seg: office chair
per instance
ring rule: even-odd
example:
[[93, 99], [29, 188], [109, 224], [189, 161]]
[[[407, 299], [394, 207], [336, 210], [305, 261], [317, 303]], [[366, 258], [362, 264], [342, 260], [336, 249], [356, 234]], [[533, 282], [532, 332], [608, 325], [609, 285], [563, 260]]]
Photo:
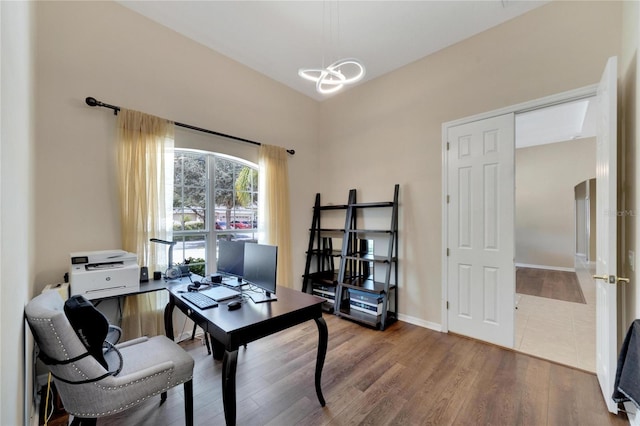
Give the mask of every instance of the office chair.
[[25, 306], [25, 315], [39, 349], [39, 358], [47, 365], [66, 411], [74, 416], [73, 425], [95, 425], [98, 418], [123, 411], [153, 396], [161, 394], [161, 404], [166, 400], [167, 390], [181, 383], [184, 387], [186, 425], [193, 425], [193, 391], [192, 382], [194, 359], [178, 345], [164, 336], [142, 337], [115, 345], [113, 350], [105, 351], [104, 356], [109, 368], [105, 368], [89, 351], [76, 332], [64, 311], [64, 301], [57, 291], [48, 291], [37, 296]]

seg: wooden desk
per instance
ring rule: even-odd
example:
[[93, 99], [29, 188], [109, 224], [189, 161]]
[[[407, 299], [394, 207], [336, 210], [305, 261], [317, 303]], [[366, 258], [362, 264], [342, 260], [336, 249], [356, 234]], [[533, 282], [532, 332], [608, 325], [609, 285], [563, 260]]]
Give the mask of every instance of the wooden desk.
[[147, 282], [142, 282], [137, 290], [119, 294], [91, 299], [89, 299], [86, 295], [82, 295], [89, 300], [95, 305], [103, 301], [116, 298], [120, 299], [127, 296], [131, 296], [153, 292], [163, 290], [167, 288], [168, 282], [162, 279], [163, 280], [150, 280]]
[[237, 353], [240, 346], [310, 320], [315, 320], [319, 333], [319, 337], [315, 375], [315, 383], [316, 393], [321, 405], [326, 406], [321, 387], [321, 375], [328, 345], [328, 330], [322, 315], [322, 305], [324, 300], [296, 290], [278, 286], [276, 292], [278, 301], [256, 304], [249, 300], [244, 300], [241, 308], [233, 311], [228, 310], [225, 302], [221, 302], [218, 307], [204, 310], [200, 310], [180, 297], [180, 291], [186, 291], [186, 284], [175, 284], [170, 282], [166, 284], [171, 298], [165, 309], [165, 330], [167, 337], [174, 340], [172, 314], [174, 307], [178, 308], [207, 332], [209, 333], [213, 340], [214, 357], [218, 359], [223, 351], [223, 365], [222, 388], [223, 402], [226, 424], [234, 426], [236, 419], [236, 384], [235, 379], [237, 363]]

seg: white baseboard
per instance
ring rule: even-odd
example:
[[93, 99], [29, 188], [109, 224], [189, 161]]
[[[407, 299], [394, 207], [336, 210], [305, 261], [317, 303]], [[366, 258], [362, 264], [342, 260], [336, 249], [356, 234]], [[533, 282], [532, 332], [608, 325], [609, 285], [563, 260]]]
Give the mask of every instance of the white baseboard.
[[415, 325], [425, 328], [440, 332], [442, 332], [442, 328], [441, 324], [431, 322], [427, 321], [417, 318], [401, 314], [399, 314], [398, 317], [399, 320]]
[[516, 268], [517, 267], [521, 267], [539, 269], [543, 269], [560, 271], [571, 272], [575, 272], [575, 268], [565, 267], [552, 266], [544, 265], [524, 264], [522, 263], [515, 263]]

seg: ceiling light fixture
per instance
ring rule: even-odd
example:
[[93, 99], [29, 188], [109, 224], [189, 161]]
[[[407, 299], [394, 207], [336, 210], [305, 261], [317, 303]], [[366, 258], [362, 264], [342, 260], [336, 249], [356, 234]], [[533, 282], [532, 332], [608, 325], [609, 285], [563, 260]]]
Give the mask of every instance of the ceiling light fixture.
[[[326, 2], [323, 3], [323, 68], [299, 68], [298, 75], [302, 78], [316, 83], [316, 89], [319, 94], [329, 94], [334, 93], [342, 89], [346, 85], [355, 83], [361, 80], [365, 74], [365, 67], [358, 59], [352, 58], [347, 58], [334, 61], [329, 65], [325, 67], [325, 50], [333, 48], [335, 51], [335, 45], [339, 43], [334, 39], [334, 32], [339, 36], [339, 19], [338, 2], [335, 0], [335, 5], [336, 11], [329, 10], [329, 42], [327, 43], [325, 23], [327, 12]], [[336, 16], [336, 24], [334, 29], [333, 20], [334, 13]]]
[[300, 68], [297, 74], [304, 79], [312, 81], [316, 83], [316, 90], [322, 94], [328, 94], [336, 92], [343, 88], [344, 84], [351, 84], [363, 79], [365, 72], [365, 68], [357, 59], [351, 58], [336, 61], [323, 69]]

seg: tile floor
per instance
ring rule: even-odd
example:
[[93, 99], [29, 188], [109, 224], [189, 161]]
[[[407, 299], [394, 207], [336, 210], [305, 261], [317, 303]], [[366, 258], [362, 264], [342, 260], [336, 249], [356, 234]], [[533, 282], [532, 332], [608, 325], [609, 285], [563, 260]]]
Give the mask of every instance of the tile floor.
[[516, 323], [515, 350], [532, 355], [591, 372], [596, 372], [595, 357], [595, 284], [591, 276], [590, 267], [583, 262], [576, 260], [576, 270], [587, 304], [575, 303], [521, 294], [516, 294]]

